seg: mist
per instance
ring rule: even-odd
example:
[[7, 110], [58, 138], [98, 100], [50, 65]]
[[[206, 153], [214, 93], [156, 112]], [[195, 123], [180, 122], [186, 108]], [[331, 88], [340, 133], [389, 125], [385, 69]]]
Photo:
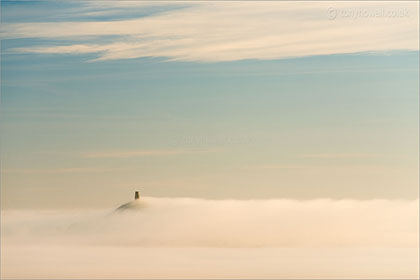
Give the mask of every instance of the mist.
[[[92, 210], [2, 210], [2, 277], [13, 278], [174, 278], [231, 278], [265, 277], [270, 278], [315, 278], [319, 277], [346, 278], [358, 277], [369, 278], [418, 278], [418, 227], [419, 200], [408, 201], [400, 200], [335, 200], [325, 199], [301, 201], [282, 199], [258, 200], [214, 200], [183, 198], [165, 198], [143, 197], [141, 209], [121, 211], [112, 209]], [[190, 267], [202, 267], [197, 270]], [[167, 268], [164, 272], [159, 267]]]

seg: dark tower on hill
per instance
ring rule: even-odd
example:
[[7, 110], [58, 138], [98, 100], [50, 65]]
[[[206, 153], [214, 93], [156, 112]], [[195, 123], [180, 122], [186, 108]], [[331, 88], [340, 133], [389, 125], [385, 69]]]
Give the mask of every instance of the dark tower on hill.
[[140, 200], [140, 193], [139, 191], [135, 191], [134, 198], [135, 199], [131, 201], [122, 205], [115, 210], [117, 211], [134, 210], [138, 210], [142, 209], [147, 205], [145, 201], [144, 200]]

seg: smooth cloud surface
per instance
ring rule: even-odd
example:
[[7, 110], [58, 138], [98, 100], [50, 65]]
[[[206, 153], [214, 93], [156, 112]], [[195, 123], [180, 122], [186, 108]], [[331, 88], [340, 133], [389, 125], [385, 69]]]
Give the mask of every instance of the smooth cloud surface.
[[[391, 278], [395, 277], [416, 278], [418, 269], [418, 201], [396, 201], [378, 200], [364, 201], [342, 200], [323, 200], [301, 201], [276, 199], [270, 200], [225, 200], [219, 201], [182, 198], [150, 198], [143, 198], [144, 207], [138, 211], [115, 212], [109, 211], [35, 211], [15, 210], [2, 212], [2, 252], [3, 276], [14, 277], [68, 278], [111, 277], [126, 278], [193, 277], [286, 277]], [[318, 266], [337, 266], [326, 271]], [[165, 272], [160, 270], [161, 265], [169, 269]], [[88, 267], [86, 258], [91, 259]], [[26, 270], [18, 269], [26, 266]]]
[[79, 211], [41, 212], [12, 211], [3, 213], [3, 232], [5, 240], [21, 244], [29, 240], [37, 240], [41, 242], [60, 241], [64, 239], [68, 242], [108, 245], [154, 246], [267, 247], [323, 247], [336, 246], [411, 247], [416, 248], [418, 244], [418, 201], [411, 202], [379, 200], [365, 201], [343, 200], [318, 200], [302, 201], [277, 199], [267, 200], [209, 200], [186, 198], [150, 198], [142, 198], [145, 207], [139, 210], [110, 213], [100, 211], [87, 213]]
[[[4, 24], [2, 38], [36, 38], [65, 40], [62, 44], [45, 45], [16, 48], [14, 52], [23, 52], [53, 54], [81, 54], [94, 53], [98, 55], [97, 60], [127, 59], [145, 57], [166, 57], [171, 60], [194, 61], [229, 61], [245, 59], [276, 59], [290, 57], [371, 51], [406, 50], [418, 50], [418, 3], [375, 2], [365, 3], [359, 2], [315, 3], [317, 2], [277, 2], [209, 2], [189, 3], [187, 7], [144, 17], [118, 21], [22, 23]], [[108, 36], [118, 36], [111, 40], [101, 40]], [[128, 3], [123, 2], [125, 8], [129, 8]]]

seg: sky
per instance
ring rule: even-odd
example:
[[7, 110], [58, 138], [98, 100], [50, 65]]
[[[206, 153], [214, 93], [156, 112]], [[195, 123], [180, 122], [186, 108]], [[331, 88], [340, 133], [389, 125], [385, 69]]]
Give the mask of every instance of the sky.
[[131, 199], [135, 189], [150, 197], [192, 197], [208, 199], [260, 199], [283, 198], [300, 200], [321, 199], [395, 199], [412, 200], [418, 198], [418, 93], [419, 83], [418, 2], [239, 2], [48, 1], [1, 1], [1, 206], [6, 209], [23, 208], [44, 208], [113, 207]]
[[[1, 278], [14, 279], [217, 279], [303, 279], [419, 279], [419, 195], [418, 190], [419, 92], [419, 2], [292, 1], [1, 1], [1, 95], [0, 114]], [[140, 191], [140, 200], [133, 200], [136, 189]]]

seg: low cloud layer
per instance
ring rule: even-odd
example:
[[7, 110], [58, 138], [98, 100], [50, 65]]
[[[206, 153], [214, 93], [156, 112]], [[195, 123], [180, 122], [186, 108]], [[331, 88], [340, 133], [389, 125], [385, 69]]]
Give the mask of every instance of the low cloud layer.
[[356, 246], [379, 247], [401, 247], [414, 248], [418, 247], [418, 201], [396, 201], [378, 200], [364, 201], [342, 200], [318, 200], [306, 201], [284, 200], [210, 200], [183, 198], [143, 198], [144, 208], [122, 212], [102, 211], [85, 212], [80, 211], [5, 211], [2, 218], [3, 238], [6, 243], [49, 243], [58, 244], [63, 243], [108, 245], [112, 246], [175, 247], [294, 247], [351, 247]]
[[111, 210], [34, 210], [12, 210], [2, 212], [2, 278], [38, 279], [137, 278], [300, 278], [406, 279], [418, 277], [418, 201], [399, 201], [377, 200], [364, 201], [344, 200], [319, 200], [303, 201], [276, 199], [268, 200], [210, 200], [183, 198], [157, 198], [147, 197], [142, 199], [141, 209], [118, 212]]

